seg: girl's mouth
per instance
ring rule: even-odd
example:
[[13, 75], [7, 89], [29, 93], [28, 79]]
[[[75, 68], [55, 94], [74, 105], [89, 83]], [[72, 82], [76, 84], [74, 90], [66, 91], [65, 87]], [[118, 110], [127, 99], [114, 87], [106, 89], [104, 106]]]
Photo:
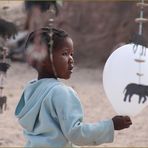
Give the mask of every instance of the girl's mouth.
[[73, 70], [74, 66], [72, 65], [70, 65], [68, 69], [72, 74]]

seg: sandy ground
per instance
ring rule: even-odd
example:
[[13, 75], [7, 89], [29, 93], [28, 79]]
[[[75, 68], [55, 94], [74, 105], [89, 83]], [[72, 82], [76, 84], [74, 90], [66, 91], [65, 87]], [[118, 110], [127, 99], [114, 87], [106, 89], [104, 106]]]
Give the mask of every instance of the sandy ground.
[[[0, 114], [0, 146], [2, 147], [7, 146], [5, 147], [23, 146], [25, 141], [23, 137], [22, 130], [18, 123], [16, 118], [14, 116], [14, 111], [17, 103], [24, 87], [27, 82], [37, 76], [36, 72], [30, 67], [26, 64], [22, 63], [11, 63], [11, 68], [8, 70], [4, 93], [8, 98], [8, 106], [7, 110]], [[85, 113], [84, 122], [94, 122], [113, 117], [116, 114], [113, 109], [110, 103], [106, 97], [103, 89], [102, 82], [102, 68], [95, 69], [91, 69], [81, 68], [76, 67], [72, 76], [70, 80], [64, 82], [68, 85], [72, 86], [78, 93], [81, 99], [82, 104], [84, 108], [84, 115]], [[127, 147], [148, 147], [148, 117], [147, 119], [148, 113], [148, 108], [145, 108], [140, 114], [135, 117], [132, 117], [133, 125], [128, 129], [120, 131], [115, 131], [115, 138], [113, 143], [100, 145], [101, 148], [103, 146], [106, 147], [122, 146]]]
[[[27, 82], [37, 76], [36, 72], [26, 64], [22, 63], [11, 63], [11, 67], [8, 71], [7, 76], [4, 92], [8, 99], [7, 104], [8, 102], [8, 107], [6, 111], [0, 114], [0, 146], [3, 147], [9, 147], [22, 146], [25, 142], [23, 136], [22, 129], [19, 125], [16, 118], [14, 116], [14, 111], [20, 96], [24, 87]], [[113, 109], [104, 92], [102, 82], [102, 68], [95, 69], [91, 69], [81, 68], [76, 67], [73, 74], [71, 79], [67, 81], [64, 81], [66, 84], [72, 86], [78, 93], [81, 99], [82, 104], [84, 108], [84, 115], [85, 113], [84, 122], [96, 122], [105, 119], [111, 118], [116, 114]], [[133, 125], [128, 129], [120, 131], [115, 131], [115, 138], [113, 143], [100, 145], [100, 147], [121, 147], [119, 146], [126, 147], [148, 147], [148, 108], [145, 108], [140, 114], [132, 118]], [[14, 19], [20, 17], [20, 13], [17, 12], [20, 10], [15, 8], [22, 8], [21, 2], [17, 1], [0, 1], [1, 7], [4, 5], [9, 5], [13, 7], [13, 11], [15, 14], [7, 12], [10, 14], [9, 17]]]

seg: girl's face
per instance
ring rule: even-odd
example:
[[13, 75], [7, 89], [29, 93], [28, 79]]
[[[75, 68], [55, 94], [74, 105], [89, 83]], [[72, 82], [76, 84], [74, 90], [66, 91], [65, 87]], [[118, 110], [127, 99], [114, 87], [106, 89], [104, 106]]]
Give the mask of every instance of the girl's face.
[[53, 50], [53, 61], [57, 75], [58, 78], [67, 79], [69, 79], [73, 71], [74, 64], [73, 53], [74, 51], [73, 46], [73, 42], [71, 38], [67, 37], [66, 37], [63, 42], [60, 48], [58, 49]]

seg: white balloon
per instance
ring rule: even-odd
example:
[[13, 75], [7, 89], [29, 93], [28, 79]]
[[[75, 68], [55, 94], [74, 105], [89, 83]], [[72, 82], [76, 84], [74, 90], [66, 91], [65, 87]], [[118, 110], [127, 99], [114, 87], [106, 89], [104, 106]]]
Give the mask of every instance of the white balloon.
[[[141, 112], [148, 104], [148, 53], [148, 49], [144, 47], [144, 49], [146, 52], [146, 54], [141, 55], [143, 49], [141, 45], [136, 46], [133, 44], [127, 44], [123, 46], [114, 51], [110, 56], [105, 64], [105, 66], [103, 72], [103, 84], [105, 92], [107, 96], [113, 107], [118, 114], [134, 116]], [[137, 75], [137, 73], [144, 74], [141, 77]], [[129, 102], [129, 97], [131, 97], [131, 102]], [[140, 95], [142, 96], [140, 100]]]

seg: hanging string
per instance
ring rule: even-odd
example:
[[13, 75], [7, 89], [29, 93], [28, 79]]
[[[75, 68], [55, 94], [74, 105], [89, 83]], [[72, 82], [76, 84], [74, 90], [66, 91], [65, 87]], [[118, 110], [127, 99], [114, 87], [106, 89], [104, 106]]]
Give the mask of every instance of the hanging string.
[[139, 55], [139, 58], [134, 60], [137, 62], [138, 62], [139, 66], [138, 67], [138, 73], [137, 73], [139, 84], [141, 84], [141, 78], [143, 75], [141, 68], [142, 65], [141, 64], [146, 61], [142, 59], [143, 58], [141, 57], [146, 55], [146, 51], [145, 42], [143, 36], [142, 37], [143, 31], [143, 23], [148, 22], [148, 19], [144, 18], [144, 7], [147, 7], [148, 5], [148, 4], [146, 4], [145, 5], [144, 0], [140, 0], [142, 1], [140, 3], [136, 3], [138, 4], [136, 5], [140, 7], [140, 17], [135, 19], [135, 22], [139, 23], [139, 28], [137, 40], [139, 41], [136, 41], [136, 49], [134, 49], [134, 52], [135, 54], [138, 48], [138, 44], [142, 45], [142, 47], [141, 51]]
[[[142, 35], [143, 28], [143, 24], [142, 20], [139, 24], [139, 35]], [[141, 7], [140, 16], [141, 20], [143, 18], [143, 14], [144, 12], [143, 7]], [[144, 2], [144, 0], [142, 0], [142, 5]]]
[[[8, 48], [6, 46], [6, 41], [8, 38], [9, 37], [14, 35], [12, 29], [15, 26], [11, 23], [4, 20], [6, 19], [2, 20], [3, 22], [3, 26], [5, 26], [4, 28], [9, 25], [10, 28], [5, 29], [7, 30], [2, 30], [4, 31], [4, 35], [5, 36], [1, 35], [3, 39], [2, 47], [0, 49], [0, 113], [4, 112], [3, 111], [3, 104], [4, 106], [4, 110], [6, 110], [7, 98], [6, 96], [3, 96], [4, 82], [6, 75], [6, 73], [8, 69], [10, 66], [10, 65], [7, 60], [8, 52]], [[8, 6], [4, 6], [3, 9], [5, 13], [5, 17], [7, 17], [7, 12], [6, 12], [9, 7]]]
[[[141, 0], [141, 8], [140, 12], [139, 25], [139, 30], [138, 34], [141, 35], [142, 35], [143, 31], [143, 23], [144, 19], [143, 21], [144, 17], [143, 19], [144, 11], [144, 0]], [[137, 6], [139, 5], [140, 7], [140, 3], [138, 3]]]
[[[148, 22], [148, 19], [146, 18], [144, 18], [144, 8], [147, 7], [148, 7], [148, 4], [146, 4], [145, 5], [144, 0], [141, 0], [141, 2], [137, 3], [137, 6], [140, 7], [140, 14], [139, 18], [137, 18], [136, 17], [135, 22], [139, 24], [139, 29], [137, 37], [134, 39], [134, 43], [136, 43], [138, 45], [139, 44], [143, 46], [146, 46], [146, 42], [142, 35], [143, 33], [143, 24], [147, 22]], [[135, 51], [136, 53], [136, 50]]]
[[3, 58], [2, 56], [2, 61], [0, 63], [0, 97], [2, 97], [2, 91], [4, 87], [4, 82], [6, 75], [7, 69], [8, 69], [10, 65], [6, 62], [6, 58], [8, 50], [6, 47], [3, 47], [3, 52], [2, 50], [3, 53], [2, 54]]

